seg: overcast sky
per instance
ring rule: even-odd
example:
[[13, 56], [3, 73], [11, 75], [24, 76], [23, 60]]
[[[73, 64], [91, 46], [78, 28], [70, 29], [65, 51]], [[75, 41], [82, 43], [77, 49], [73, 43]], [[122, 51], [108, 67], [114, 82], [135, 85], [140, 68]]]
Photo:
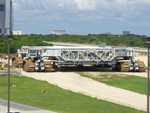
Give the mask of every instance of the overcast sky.
[[15, 19], [14, 26], [15, 30], [21, 30], [26, 33], [48, 33], [51, 31], [49, 30], [58, 29], [64, 29], [68, 32], [66, 33], [71, 33], [75, 34], [76, 33], [80, 34], [97, 33], [104, 33], [109, 32], [116, 33], [120, 33], [124, 30], [128, 30], [134, 33], [150, 35], [150, 0], [14, 0], [14, 21]]

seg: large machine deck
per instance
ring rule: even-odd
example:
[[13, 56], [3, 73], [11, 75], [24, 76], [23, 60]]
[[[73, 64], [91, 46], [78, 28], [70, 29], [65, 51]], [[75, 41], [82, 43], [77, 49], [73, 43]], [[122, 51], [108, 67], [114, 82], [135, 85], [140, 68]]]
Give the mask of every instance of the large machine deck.
[[22, 58], [24, 62], [27, 62], [30, 58], [30, 64], [32, 61], [36, 65], [32, 66], [36, 69], [34, 70], [39, 70], [41, 71], [45, 69], [44, 65], [48, 63], [48, 62], [52, 65], [48, 68], [53, 67], [53, 66], [58, 68], [62, 67], [75, 66], [97, 66], [102, 67], [100, 66], [107, 67], [112, 67], [112, 69], [116, 69], [122, 71], [138, 71], [144, 68], [144, 64], [137, 62], [134, 61], [134, 51], [132, 48], [114, 47], [107, 46], [101, 47], [86, 47], [88, 46], [81, 47], [77, 47], [59, 46], [24, 46], [19, 50], [18, 51], [18, 56]]

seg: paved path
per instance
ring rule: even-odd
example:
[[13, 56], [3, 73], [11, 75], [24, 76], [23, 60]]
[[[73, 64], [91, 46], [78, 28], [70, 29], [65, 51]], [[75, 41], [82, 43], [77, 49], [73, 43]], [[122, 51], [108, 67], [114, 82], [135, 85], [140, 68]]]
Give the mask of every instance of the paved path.
[[[11, 103], [11, 112], [15, 112], [26, 113], [53, 113], [55, 112], [51, 112], [44, 110], [42, 110], [37, 108], [24, 105], [21, 104]], [[7, 102], [3, 100], [0, 100], [0, 113], [7, 113]]]
[[75, 73], [71, 72], [65, 72], [47, 73], [29, 73], [21, 71], [24, 76], [31, 77], [38, 80], [48, 81], [51, 84], [53, 84], [65, 89], [75, 92], [79, 93], [93, 97], [95, 97], [98, 99], [100, 99], [115, 103], [127, 106], [141, 110], [146, 111], [146, 96], [144, 95], [129, 91], [118, 88], [112, 87], [107, 85], [93, 80], [88, 78], [82, 77], [79, 75]]

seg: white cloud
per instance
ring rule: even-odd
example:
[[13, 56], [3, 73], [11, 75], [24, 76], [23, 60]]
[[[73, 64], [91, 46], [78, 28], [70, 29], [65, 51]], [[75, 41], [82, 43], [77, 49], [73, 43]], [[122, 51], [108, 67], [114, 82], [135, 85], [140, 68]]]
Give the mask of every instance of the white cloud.
[[117, 18], [115, 19], [122, 18], [120, 19], [134, 18], [141, 15], [145, 13], [145, 10], [150, 9], [150, 0], [13, 0], [14, 2], [15, 10], [15, 14], [21, 17], [29, 15], [28, 17], [24, 17], [26, 18], [30, 18], [40, 15], [45, 15], [43, 16], [51, 15], [52, 17], [56, 15], [59, 17], [62, 16], [68, 18], [65, 16], [72, 14], [70, 15], [74, 15], [74, 17], [82, 15], [82, 17], [93, 16], [89, 18], [96, 18], [94, 19], [100, 18], [104, 18], [102, 19], [109, 18]]
[[79, 10], [95, 10], [96, 8], [96, 4], [97, 2], [96, 1], [98, 0], [74, 0], [75, 4]]
[[98, 19], [109, 20], [107, 19], [112, 20], [116, 19], [129, 21], [127, 20], [131, 19], [141, 17], [141, 15], [148, 16], [150, 17], [148, 14], [145, 14], [148, 8], [150, 11], [150, 0], [14, 0], [15, 12], [16, 15], [23, 19], [26, 18], [31, 19], [29, 18], [34, 18], [37, 16], [42, 15], [40, 18], [44, 17], [43, 18], [48, 16], [50, 21], [51, 16], [52, 17], [56, 17], [70, 19], [75, 19], [80, 20], [81, 18], [87, 20], [87, 19], [93, 21], [98, 21]]
[[131, 7], [136, 7], [138, 9], [139, 6], [142, 7], [146, 5], [150, 5], [150, 0], [53, 0], [55, 1], [49, 0], [12, 0], [15, 2], [15, 6], [16, 6], [21, 9], [24, 9], [28, 10], [33, 9], [31, 10], [36, 9], [37, 9], [41, 8], [49, 10], [55, 7], [55, 8], [58, 7], [62, 8], [63, 7], [71, 8], [73, 7], [79, 10], [89, 11], [90, 10], [96, 10], [100, 8], [107, 9], [122, 10], [127, 9]]

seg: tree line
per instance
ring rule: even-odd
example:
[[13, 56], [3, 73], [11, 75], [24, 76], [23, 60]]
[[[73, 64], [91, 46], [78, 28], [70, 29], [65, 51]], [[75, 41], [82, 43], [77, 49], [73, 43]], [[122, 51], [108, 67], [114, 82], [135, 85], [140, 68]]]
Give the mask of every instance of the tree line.
[[[138, 47], [143, 47], [145, 46], [144, 41], [145, 38], [147, 38], [147, 36], [133, 35], [110, 35], [104, 34], [96, 35], [92, 34], [86, 35], [51, 35], [37, 35], [33, 34], [31, 35], [13, 36], [14, 37], [9, 40], [11, 45], [11, 50], [10, 48], [11, 53], [15, 53], [19, 47], [20, 48], [22, 46], [52, 46], [52, 44], [50, 44], [51, 40], [53, 42], [69, 42], [74, 43], [89, 44], [102, 45], [117, 46], [121, 46]], [[0, 38], [0, 53], [6, 53], [7, 51], [6, 40], [2, 38]], [[49, 42], [49, 43], [45, 43], [45, 41]]]

